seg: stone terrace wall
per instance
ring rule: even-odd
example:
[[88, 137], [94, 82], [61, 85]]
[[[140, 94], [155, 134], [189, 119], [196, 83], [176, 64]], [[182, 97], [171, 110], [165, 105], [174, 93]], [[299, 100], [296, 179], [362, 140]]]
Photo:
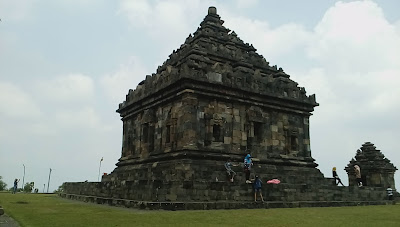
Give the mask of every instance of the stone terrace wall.
[[[145, 164], [121, 168], [111, 177], [115, 179], [103, 179], [103, 182], [93, 183], [95, 182], [64, 183], [64, 194], [72, 194], [108, 198], [155, 202], [183, 202], [187, 201], [196, 202], [224, 201], [249, 202], [254, 201], [252, 184], [246, 184], [245, 179], [240, 167], [234, 170], [238, 173], [234, 183], [228, 182], [222, 161], [188, 160], [182, 160], [176, 163], [169, 161], [152, 164]], [[314, 168], [263, 164], [259, 163], [254, 165], [253, 174], [258, 174], [264, 183], [263, 186], [265, 199], [269, 201], [283, 201], [287, 202], [304, 201], [380, 201], [385, 199], [386, 193], [384, 188], [376, 188], [340, 187], [333, 184], [333, 179], [324, 178], [318, 169]], [[278, 185], [269, 185], [264, 182], [273, 178], [278, 178], [283, 182]], [[267, 169], [268, 171], [261, 173], [260, 169]], [[202, 165], [194, 164], [192, 162], [201, 162]]]

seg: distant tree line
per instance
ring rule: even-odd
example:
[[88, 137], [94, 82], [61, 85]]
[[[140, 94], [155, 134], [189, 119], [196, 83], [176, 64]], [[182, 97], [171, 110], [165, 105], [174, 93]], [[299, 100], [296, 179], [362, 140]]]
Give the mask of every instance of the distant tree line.
[[2, 176], [0, 176], [0, 191], [8, 190], [7, 189], [7, 184], [2, 180]]
[[[22, 187], [24, 188], [18, 188], [17, 191], [20, 192], [22, 191], [26, 193], [33, 193], [31, 192], [38, 193], [39, 191], [39, 189], [34, 187], [34, 182], [28, 182]], [[7, 184], [2, 180], [2, 176], [0, 176], [0, 191], [13, 191], [13, 187], [9, 188], [7, 188]], [[59, 193], [63, 191], [63, 185], [62, 185], [58, 187], [59, 188], [52, 193]]]

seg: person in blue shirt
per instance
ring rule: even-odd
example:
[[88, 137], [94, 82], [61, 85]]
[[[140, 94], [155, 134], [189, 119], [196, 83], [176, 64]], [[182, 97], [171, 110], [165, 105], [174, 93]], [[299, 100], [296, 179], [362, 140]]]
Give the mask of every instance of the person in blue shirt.
[[250, 153], [249, 155], [248, 153], [244, 159], [244, 171], [246, 175], [246, 183], [251, 183], [250, 178], [250, 173], [252, 164], [253, 165], [251, 157]]
[[261, 198], [261, 201], [264, 202], [264, 200], [262, 194], [262, 182], [257, 175], [256, 177], [255, 175], [255, 179], [253, 184], [254, 190], [254, 202], [257, 202], [257, 193], [258, 191]]

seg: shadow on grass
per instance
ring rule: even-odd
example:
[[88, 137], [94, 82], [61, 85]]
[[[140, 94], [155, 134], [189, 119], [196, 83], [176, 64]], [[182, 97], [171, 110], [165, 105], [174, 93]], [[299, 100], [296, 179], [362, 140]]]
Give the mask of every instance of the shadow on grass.
[[18, 204], [29, 204], [29, 202], [23, 201], [18, 201], [14, 203]]

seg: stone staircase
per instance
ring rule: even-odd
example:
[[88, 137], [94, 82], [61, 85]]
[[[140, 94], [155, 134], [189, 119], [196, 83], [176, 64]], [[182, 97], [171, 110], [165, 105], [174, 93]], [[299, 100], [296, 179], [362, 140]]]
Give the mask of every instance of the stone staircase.
[[254, 202], [226, 201], [192, 202], [194, 201], [176, 202], [170, 202], [142, 201], [121, 199], [100, 197], [61, 193], [60, 196], [64, 198], [100, 204], [130, 208], [138, 209], [157, 210], [199, 210], [222, 209], [259, 209], [282, 208], [320, 207], [329, 207], [352, 206], [381, 205], [396, 205], [395, 201], [384, 200], [376, 201], [290, 201], [292, 202], [284, 201], [276, 201]]
[[[80, 182], [64, 184], [64, 197], [93, 202], [137, 207], [143, 206], [147, 208], [158, 207], [157, 209], [162, 209], [173, 206], [184, 207], [188, 209], [208, 209], [212, 206], [235, 208], [245, 208], [249, 206], [254, 207], [254, 193], [252, 184], [246, 184], [245, 176], [240, 165], [234, 169], [237, 173], [234, 182], [230, 182], [223, 165], [223, 161], [215, 161], [211, 162], [202, 160], [201, 165], [192, 161], [186, 162], [169, 162], [121, 167], [110, 175], [102, 178], [102, 182]], [[312, 167], [286, 166], [273, 165], [264, 163], [258, 163], [253, 166], [251, 178], [258, 174], [263, 183], [262, 194], [267, 203], [263, 205], [256, 205], [268, 208], [272, 207], [337, 206], [356, 204], [386, 204], [386, 188], [372, 187], [346, 187], [336, 186], [332, 178], [324, 178], [323, 174], [317, 169]], [[275, 185], [265, 183], [274, 178], [279, 179], [282, 183]]]

